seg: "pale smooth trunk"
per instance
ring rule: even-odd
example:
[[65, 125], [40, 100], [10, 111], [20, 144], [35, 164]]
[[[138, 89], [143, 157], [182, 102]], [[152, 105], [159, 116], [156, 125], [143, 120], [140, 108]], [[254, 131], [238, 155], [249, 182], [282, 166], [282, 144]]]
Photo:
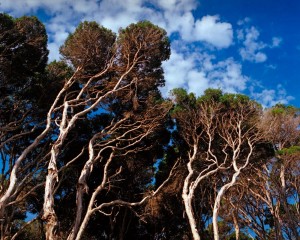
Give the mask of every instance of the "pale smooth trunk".
[[237, 178], [240, 173], [240, 171], [236, 171], [238, 172], [235, 172], [230, 183], [225, 184], [220, 190], [217, 195], [214, 206], [213, 211], [213, 230], [214, 240], [219, 240], [218, 222], [218, 215], [222, 198], [226, 190], [227, 190], [232, 186], [235, 184]]
[[188, 195], [183, 193], [182, 195], [185, 207], [185, 209], [188, 219], [191, 230], [193, 237], [194, 240], [200, 240], [200, 237], [199, 232], [198, 232], [196, 223], [192, 208], [191, 201], [191, 200]]
[[194, 144], [193, 149], [193, 155], [189, 157], [191, 159], [190, 160], [187, 165], [187, 166], [189, 173], [187, 177], [185, 179], [182, 193], [182, 197], [184, 202], [185, 209], [188, 219], [191, 230], [193, 237], [194, 240], [200, 240], [200, 236], [198, 232], [196, 222], [193, 211], [192, 206], [192, 197], [194, 197], [189, 194], [189, 188], [191, 184], [190, 180], [193, 174], [192, 164], [195, 159], [195, 158], [197, 151], [197, 144]]

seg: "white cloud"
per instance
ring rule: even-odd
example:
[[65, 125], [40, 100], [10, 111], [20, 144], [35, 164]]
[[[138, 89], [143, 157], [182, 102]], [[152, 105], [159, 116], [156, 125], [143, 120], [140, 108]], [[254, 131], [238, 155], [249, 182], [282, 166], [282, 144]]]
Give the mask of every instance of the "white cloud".
[[[237, 36], [238, 40], [242, 42], [243, 47], [239, 49], [239, 52], [243, 60], [245, 61], [245, 60], [256, 63], [261, 63], [266, 61], [267, 60], [267, 56], [265, 52], [262, 51], [268, 48], [274, 48], [279, 47], [282, 41], [282, 39], [278, 37], [273, 37], [272, 39], [272, 43], [268, 44], [263, 42], [259, 40], [260, 33], [259, 32], [256, 27], [251, 26], [253, 27], [241, 29], [237, 31]], [[240, 25], [242, 25], [249, 22], [245, 20], [240, 23]]]
[[272, 70], [276, 70], [277, 69], [277, 65], [271, 64], [265, 66], [267, 67], [267, 68]]
[[[85, 20], [93, 20], [110, 29], [117, 32], [120, 27], [124, 27], [140, 20], [147, 19], [165, 29], [169, 35], [176, 34], [178, 42], [172, 42], [172, 52], [170, 60], [162, 64], [165, 71], [166, 86], [162, 89], [163, 95], [167, 96], [169, 91], [174, 88], [182, 87], [199, 96], [208, 88], [219, 88], [226, 92], [242, 92], [251, 84], [248, 77], [243, 74], [241, 63], [236, 62], [233, 58], [221, 59], [216, 59], [213, 53], [223, 48], [227, 48], [233, 44], [233, 28], [230, 23], [222, 22], [219, 16], [207, 16], [197, 19], [193, 13], [199, 5], [197, 0], [122, 0], [103, 0], [99, 1], [91, 0], [16, 0], [12, 1], [8, 0], [1, 2], [0, 11], [9, 13], [17, 17], [25, 14], [34, 15], [38, 10], [42, 10], [47, 14], [45, 23], [49, 38], [48, 47], [50, 51], [49, 60], [59, 59], [59, 47], [63, 44], [69, 33], [74, 31], [79, 22]], [[244, 27], [251, 21], [248, 17], [237, 23], [242, 29], [237, 31], [238, 42], [242, 44], [240, 51], [243, 60], [254, 62], [263, 62], [267, 61], [266, 49], [280, 46], [282, 39], [278, 37], [274, 37], [269, 45], [259, 40], [260, 32], [254, 27]], [[286, 94], [280, 85], [276, 90], [268, 89], [252, 94], [267, 106], [276, 102], [290, 101], [291, 97]], [[204, 43], [199, 50], [194, 47], [200, 42]], [[194, 44], [191, 50], [190, 44]]]
[[239, 26], [249, 23], [251, 20], [249, 17], [247, 17], [243, 19], [238, 21], [237, 23]]
[[176, 13], [180, 13], [192, 11], [192, 10], [196, 9], [197, 5], [198, 5], [197, 1], [191, 0], [163, 0], [165, 1], [160, 0], [157, 0], [153, 1], [156, 5], [164, 11]]
[[251, 28], [247, 28], [243, 30], [239, 30], [238, 33], [238, 39], [242, 41], [243, 41], [243, 46], [240, 50], [240, 54], [243, 60], [248, 60], [248, 61], [257, 63], [264, 62], [267, 60], [267, 55], [260, 50], [262, 50], [267, 47], [267, 45], [261, 41], [258, 41], [259, 36], [260, 34], [258, 30], [254, 27], [252, 26]]
[[232, 44], [233, 40], [233, 32], [231, 23], [221, 22], [218, 16], [205, 16], [200, 19], [196, 20], [195, 19], [191, 12], [187, 12], [181, 15], [175, 16], [170, 12], [166, 12], [165, 15], [167, 22], [167, 29], [170, 33], [175, 32], [179, 32], [183, 40], [189, 42], [202, 41], [211, 45], [218, 48], [227, 48]]
[[252, 90], [251, 96], [263, 105], [263, 107], [271, 107], [277, 104], [278, 103], [287, 104], [292, 100], [295, 98], [289, 95], [288, 95], [286, 91], [281, 84], [278, 84], [276, 88], [277, 89], [264, 89], [260, 92], [253, 92]]
[[[39, 9], [43, 9], [50, 13], [63, 12], [61, 11], [67, 12], [69, 7], [73, 5], [73, 1], [71, 0], [42, 0], [44, 1], [36, 0], [16, 0], [12, 1], [8, 0], [6, 1], [2, 1], [0, 6], [1, 10], [4, 10], [4, 12], [8, 12], [16, 16], [20, 16], [26, 14], [31, 13]], [[89, 4], [94, 1], [87, 1], [89, 2]]]
[[72, 5], [71, 5], [75, 12], [87, 14], [92, 12], [98, 9], [98, 5], [96, 1], [92, 0], [82, 0], [80, 1], [71, 1]]
[[181, 53], [178, 52], [174, 49], [172, 49], [172, 53], [170, 58], [169, 61], [163, 63], [163, 65], [165, 72], [166, 85], [161, 90], [164, 96], [168, 96], [170, 90], [174, 88], [187, 88], [187, 84], [189, 79], [188, 77], [188, 73], [193, 70], [196, 66], [196, 59], [195, 57], [191, 55], [187, 57], [186, 57]]
[[210, 54], [202, 53], [190, 53], [184, 54], [173, 49], [172, 50], [172, 54], [170, 60], [164, 63], [163, 66], [165, 70], [166, 86], [162, 90], [163, 96], [168, 96], [169, 91], [174, 88], [183, 87], [189, 92], [193, 92], [198, 96], [202, 94], [206, 88], [219, 88], [226, 92], [236, 93], [245, 90], [249, 77], [242, 75], [242, 66], [231, 58], [226, 59], [222, 61], [216, 61], [215, 56]]
[[49, 61], [50, 62], [55, 60], [59, 60], [60, 57], [59, 50], [58, 50], [60, 46], [54, 42], [50, 42], [52, 43], [48, 43], [49, 55], [48, 57]]
[[[104, 26], [117, 32], [120, 27], [125, 27], [132, 23], [143, 19], [147, 19], [167, 30], [168, 34], [178, 33], [181, 38], [186, 41], [202, 41], [212, 45], [218, 48], [225, 48], [231, 45], [233, 36], [231, 23], [221, 22], [218, 16], [205, 16], [201, 19], [195, 19], [192, 11], [196, 9], [198, 5], [197, 0], [168, 0], [164, 1], [156, 0], [149, 1], [143, 0], [104, 0], [100, 1], [90, 0], [76, 0], [75, 2], [71, 0], [16, 0], [14, 1], [6, 1], [0, 5], [0, 10], [11, 13], [16, 16], [20, 16], [24, 14], [31, 14], [41, 9], [52, 17], [45, 23], [48, 32], [57, 36], [50, 36], [50, 43], [55, 42], [57, 46], [63, 42], [58, 36], [64, 36], [77, 26], [78, 23], [83, 20], [95, 20]], [[55, 25], [61, 26], [57, 35], [56, 29]]]
[[144, 2], [143, 0], [125, 0], [121, 1], [117, 0], [102, 0], [99, 5], [97, 9], [89, 13], [85, 18], [98, 21], [102, 25], [117, 32], [120, 27], [125, 27], [132, 23], [136, 22], [142, 19], [152, 19], [152, 15], [156, 15], [154, 10], [143, 6]]
[[274, 48], [275, 47], [279, 47], [281, 45], [282, 41], [282, 39], [278, 37], [273, 37], [272, 39], [272, 43], [270, 47]]
[[219, 17], [217, 16], [204, 16], [201, 20], [197, 20], [195, 23], [195, 32], [190, 35], [192, 40], [200, 41], [204, 41], [209, 43], [219, 48], [224, 48], [229, 47], [232, 43], [233, 36], [232, 25], [228, 23], [225, 23], [219, 22]]
[[216, 63], [213, 67], [207, 74], [208, 78], [210, 81], [210, 87], [223, 89], [222, 90], [225, 92], [236, 93], [245, 90], [247, 82], [248, 82], [248, 77], [242, 74], [242, 65], [236, 62], [231, 58]]
[[210, 87], [209, 79], [205, 76], [205, 73], [201, 71], [199, 72], [195, 70], [191, 70], [187, 75], [188, 80], [188, 91], [191, 92], [196, 93], [196, 95], [201, 95], [206, 89]]

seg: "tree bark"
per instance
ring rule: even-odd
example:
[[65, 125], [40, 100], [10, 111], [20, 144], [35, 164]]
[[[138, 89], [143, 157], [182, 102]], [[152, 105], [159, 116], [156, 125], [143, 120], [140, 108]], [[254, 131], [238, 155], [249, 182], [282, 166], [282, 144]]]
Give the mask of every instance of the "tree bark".
[[[200, 240], [200, 236], [198, 231], [192, 207], [191, 200], [188, 195], [189, 194], [183, 193], [182, 196], [184, 202], [186, 214], [187, 214], [188, 219], [190, 227], [193, 237], [194, 240]], [[185, 193], [185, 190], [184, 191]]]
[[214, 204], [213, 213], [213, 230], [214, 240], [219, 240], [218, 220], [218, 215], [222, 198], [226, 191], [227, 190], [232, 186], [235, 184], [237, 178], [240, 173], [240, 170], [236, 171], [238, 172], [235, 172], [232, 178], [231, 182], [228, 183], [221, 187], [221, 188], [218, 193]]
[[48, 174], [46, 178], [45, 191], [43, 210], [44, 212], [42, 218], [46, 223], [46, 240], [54, 240], [58, 239], [58, 221], [54, 208], [54, 191], [55, 185], [58, 179], [56, 164], [55, 157], [51, 157], [48, 168]]
[[233, 219], [235, 231], [235, 234], [236, 240], [239, 240], [240, 238], [240, 229], [238, 224], [238, 220], [237, 218], [238, 214], [237, 210], [235, 210], [233, 215]]
[[190, 195], [189, 191], [191, 187], [191, 183], [190, 181], [192, 176], [194, 172], [192, 168], [192, 164], [195, 159], [197, 151], [197, 144], [194, 144], [193, 149], [193, 155], [190, 155], [189, 158], [189, 162], [187, 163], [187, 167], [189, 172], [188, 176], [185, 179], [182, 193], [182, 197], [184, 202], [185, 209], [189, 223], [190, 227], [193, 237], [194, 240], [200, 240], [200, 236], [198, 230], [197, 231], [197, 226], [192, 207], [192, 197], [194, 197]]

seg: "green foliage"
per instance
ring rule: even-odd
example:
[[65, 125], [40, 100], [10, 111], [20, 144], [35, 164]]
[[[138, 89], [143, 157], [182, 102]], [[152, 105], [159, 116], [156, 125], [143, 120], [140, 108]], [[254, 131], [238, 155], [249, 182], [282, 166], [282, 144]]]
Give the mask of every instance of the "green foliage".
[[215, 102], [219, 102], [221, 98], [223, 95], [222, 90], [218, 89], [215, 89], [209, 88], [205, 90], [203, 95], [199, 97], [197, 101], [202, 102], [209, 102], [213, 101]]
[[[239, 240], [251, 240], [254, 239], [250, 237], [245, 234], [246, 233], [241, 232], [240, 235], [240, 236]], [[236, 240], [236, 235], [235, 233], [231, 233], [233, 234], [229, 234], [231, 235], [227, 237], [226, 240]]]
[[175, 104], [174, 111], [177, 111], [186, 109], [189, 107], [195, 108], [198, 104], [207, 103], [218, 103], [224, 106], [224, 108], [236, 108], [240, 106], [253, 104], [257, 106], [257, 110], [261, 110], [261, 105], [256, 102], [252, 100], [247, 96], [242, 94], [237, 94], [225, 93], [224, 95], [220, 89], [214, 89], [210, 88], [204, 91], [203, 95], [197, 98], [193, 92], [188, 94], [186, 90], [182, 88], [178, 88], [171, 91], [171, 96]]
[[53, 84], [59, 85], [60, 89], [62, 86], [66, 79], [70, 78], [73, 74], [73, 69], [63, 61], [57, 61], [55, 60], [47, 65], [46, 70], [47, 78], [50, 83]]
[[[117, 46], [119, 62], [118, 67], [127, 69], [127, 62], [135, 61], [134, 68], [134, 73], [129, 76], [133, 78], [136, 76], [143, 80], [138, 91], [141, 91], [141, 96], [145, 94], [149, 91], [154, 91], [153, 87], [157, 88], [163, 86], [165, 82], [164, 77], [164, 72], [162, 68], [162, 62], [170, 58], [170, 43], [166, 31], [148, 21], [141, 21], [134, 24], [130, 24], [128, 27], [119, 30], [119, 33], [117, 41]], [[155, 94], [159, 94], [157, 90]]]
[[175, 104], [173, 110], [172, 109], [172, 114], [174, 114], [177, 112], [184, 111], [191, 107], [193, 108], [196, 107], [196, 102], [197, 100], [193, 92], [188, 94], [186, 90], [182, 88], [176, 88], [171, 91], [171, 95]]
[[250, 99], [248, 96], [241, 94], [231, 94], [227, 93], [222, 96], [220, 100], [222, 100], [220, 101], [226, 105], [233, 106], [235, 106], [241, 104], [245, 104], [249, 103]]
[[282, 149], [277, 151], [277, 154], [280, 155], [289, 155], [293, 154], [298, 153], [300, 152], [300, 146], [292, 146], [288, 148], [284, 148]]
[[[43, 235], [43, 225], [41, 220], [40, 219], [35, 221], [24, 229], [17, 239], [28, 240], [41, 240]], [[20, 221], [20, 225], [24, 224], [26, 222], [24, 221]]]
[[20, 18], [15, 19], [5, 14], [0, 14], [0, 72], [0, 102], [1, 110], [0, 123], [5, 125], [5, 121], [12, 121], [16, 119], [21, 118], [24, 112], [33, 110], [33, 105], [41, 98], [41, 89], [44, 88], [47, 81], [44, 75], [48, 58], [47, 41], [47, 36], [45, 26], [35, 17], [29, 17], [25, 16]]
[[280, 104], [276, 104], [275, 106], [271, 108], [271, 112], [274, 116], [291, 115], [296, 115], [299, 111], [299, 109], [293, 106], [289, 105]]
[[192, 104], [192, 105], [196, 103], [196, 98], [194, 93], [190, 93], [188, 94], [186, 90], [182, 88], [177, 88], [172, 90], [171, 95], [176, 99], [174, 99], [177, 104], [183, 104], [187, 103]]

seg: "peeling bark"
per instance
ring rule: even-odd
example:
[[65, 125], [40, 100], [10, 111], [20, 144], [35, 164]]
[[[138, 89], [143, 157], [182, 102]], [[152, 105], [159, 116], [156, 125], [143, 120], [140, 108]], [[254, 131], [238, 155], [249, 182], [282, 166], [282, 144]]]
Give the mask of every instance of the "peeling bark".
[[45, 193], [43, 209], [43, 214], [42, 218], [46, 223], [46, 239], [49, 240], [54, 240], [59, 239], [58, 236], [58, 221], [54, 208], [54, 190], [58, 177], [57, 172], [56, 163], [51, 160], [48, 169], [48, 174], [46, 180], [45, 189]]

